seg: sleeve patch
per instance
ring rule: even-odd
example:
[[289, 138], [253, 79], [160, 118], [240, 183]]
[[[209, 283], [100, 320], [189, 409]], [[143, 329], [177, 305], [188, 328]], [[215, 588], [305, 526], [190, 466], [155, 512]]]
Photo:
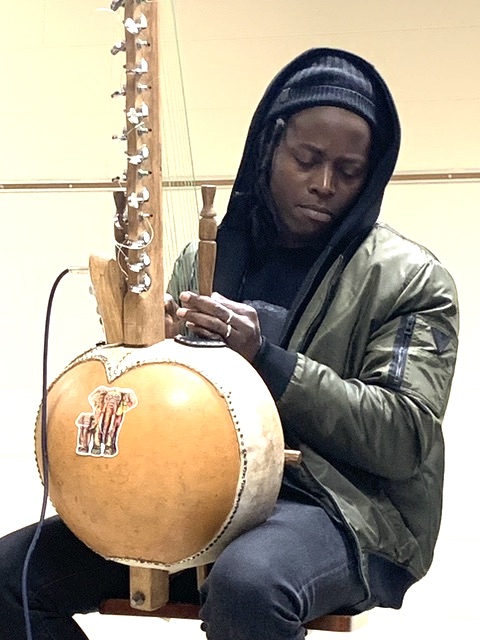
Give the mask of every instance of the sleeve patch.
[[443, 354], [448, 347], [451, 341], [451, 336], [436, 328], [432, 327], [431, 329], [432, 335], [434, 339], [438, 354]]

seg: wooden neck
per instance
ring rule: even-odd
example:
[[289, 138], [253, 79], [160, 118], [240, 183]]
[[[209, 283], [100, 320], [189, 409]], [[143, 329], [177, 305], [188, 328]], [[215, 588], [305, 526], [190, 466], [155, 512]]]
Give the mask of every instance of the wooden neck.
[[[159, 3], [127, 1], [124, 14], [125, 32], [126, 74], [125, 103], [126, 121], [124, 136], [127, 144], [128, 163], [125, 194], [115, 193], [116, 211], [115, 228], [116, 260], [107, 260], [94, 256], [90, 257], [90, 271], [92, 283], [108, 343], [120, 343], [132, 346], [148, 346], [165, 339], [164, 280], [164, 237], [162, 207], [161, 100], [160, 74]], [[199, 226], [199, 285], [201, 294], [208, 295], [212, 294], [213, 276], [216, 253], [216, 224], [214, 219], [213, 202], [216, 187], [204, 186], [202, 190], [203, 205]]]
[[[136, 346], [147, 346], [165, 339], [164, 303], [162, 196], [162, 170], [160, 112], [161, 104], [159, 46], [159, 16], [158, 3], [138, 3], [130, 2], [125, 4], [126, 83], [126, 133], [129, 162], [127, 170], [127, 231], [124, 243], [125, 253], [125, 274], [127, 286], [123, 307], [123, 340], [125, 344]], [[148, 157], [138, 162], [144, 149], [148, 149]]]

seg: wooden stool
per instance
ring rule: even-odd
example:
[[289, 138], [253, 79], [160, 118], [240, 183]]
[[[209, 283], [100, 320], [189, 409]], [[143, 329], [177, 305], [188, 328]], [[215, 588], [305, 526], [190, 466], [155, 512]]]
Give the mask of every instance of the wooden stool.
[[[102, 602], [100, 609], [100, 614], [159, 617], [166, 619], [199, 619], [199, 615], [200, 605], [181, 603], [174, 603], [170, 602], [153, 611], [147, 611], [131, 608], [129, 599], [109, 599]], [[328, 615], [322, 616], [309, 622], [305, 625], [306, 629], [311, 630], [333, 631], [338, 632], [351, 632], [365, 625], [367, 621], [367, 612], [356, 615]]]
[[[130, 599], [108, 599], [102, 602], [99, 609], [100, 613], [106, 615], [120, 615], [157, 617], [165, 619], [185, 619], [200, 620], [199, 614], [201, 605], [197, 604], [173, 602], [169, 601], [169, 578], [167, 572], [130, 566]], [[355, 615], [325, 615], [310, 621], [304, 626], [308, 630], [314, 630], [344, 632], [354, 631], [367, 623], [368, 612]], [[198, 588], [206, 578], [212, 565], [202, 565], [196, 568], [197, 584]]]

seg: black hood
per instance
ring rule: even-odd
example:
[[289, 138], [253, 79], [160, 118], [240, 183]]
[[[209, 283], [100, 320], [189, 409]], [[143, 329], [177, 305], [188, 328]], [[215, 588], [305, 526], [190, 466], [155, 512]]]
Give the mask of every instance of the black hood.
[[233, 299], [237, 298], [241, 281], [249, 258], [249, 248], [270, 242], [269, 226], [273, 232], [273, 220], [262, 198], [262, 187], [259, 183], [259, 176], [265, 173], [265, 162], [271, 162], [272, 150], [267, 141], [273, 140], [274, 145], [279, 141], [275, 139], [275, 124], [269, 116], [276, 98], [293, 75], [315, 63], [322, 56], [337, 56], [356, 66], [371, 82], [379, 108], [381, 119], [373, 133], [372, 146], [375, 150], [369, 175], [360, 195], [335, 229], [319, 257], [309, 280], [317, 285], [333, 261], [342, 253], [350, 257], [371, 229], [378, 218], [385, 188], [393, 173], [400, 145], [400, 124], [392, 97], [384, 81], [372, 65], [354, 54], [345, 51], [327, 48], [315, 48], [307, 51], [297, 57], [282, 69], [270, 83], [253, 116], [247, 136], [243, 154], [225, 215], [218, 230], [217, 241], [217, 267], [214, 286], [216, 290]]

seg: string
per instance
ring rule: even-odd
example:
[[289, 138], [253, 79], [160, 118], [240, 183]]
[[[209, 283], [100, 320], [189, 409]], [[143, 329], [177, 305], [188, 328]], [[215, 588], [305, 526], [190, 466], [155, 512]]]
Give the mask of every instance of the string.
[[[161, 16], [163, 37], [161, 43], [161, 75], [163, 91], [161, 122], [164, 153], [162, 159], [164, 177], [171, 183], [177, 183], [182, 186], [164, 188], [164, 260], [166, 277], [170, 275], [175, 258], [186, 243], [198, 235], [198, 213], [199, 209], [194, 175], [192, 147], [188, 123], [185, 91], [174, 2], [171, 0], [163, 3]], [[167, 45], [174, 42], [174, 48]]]

